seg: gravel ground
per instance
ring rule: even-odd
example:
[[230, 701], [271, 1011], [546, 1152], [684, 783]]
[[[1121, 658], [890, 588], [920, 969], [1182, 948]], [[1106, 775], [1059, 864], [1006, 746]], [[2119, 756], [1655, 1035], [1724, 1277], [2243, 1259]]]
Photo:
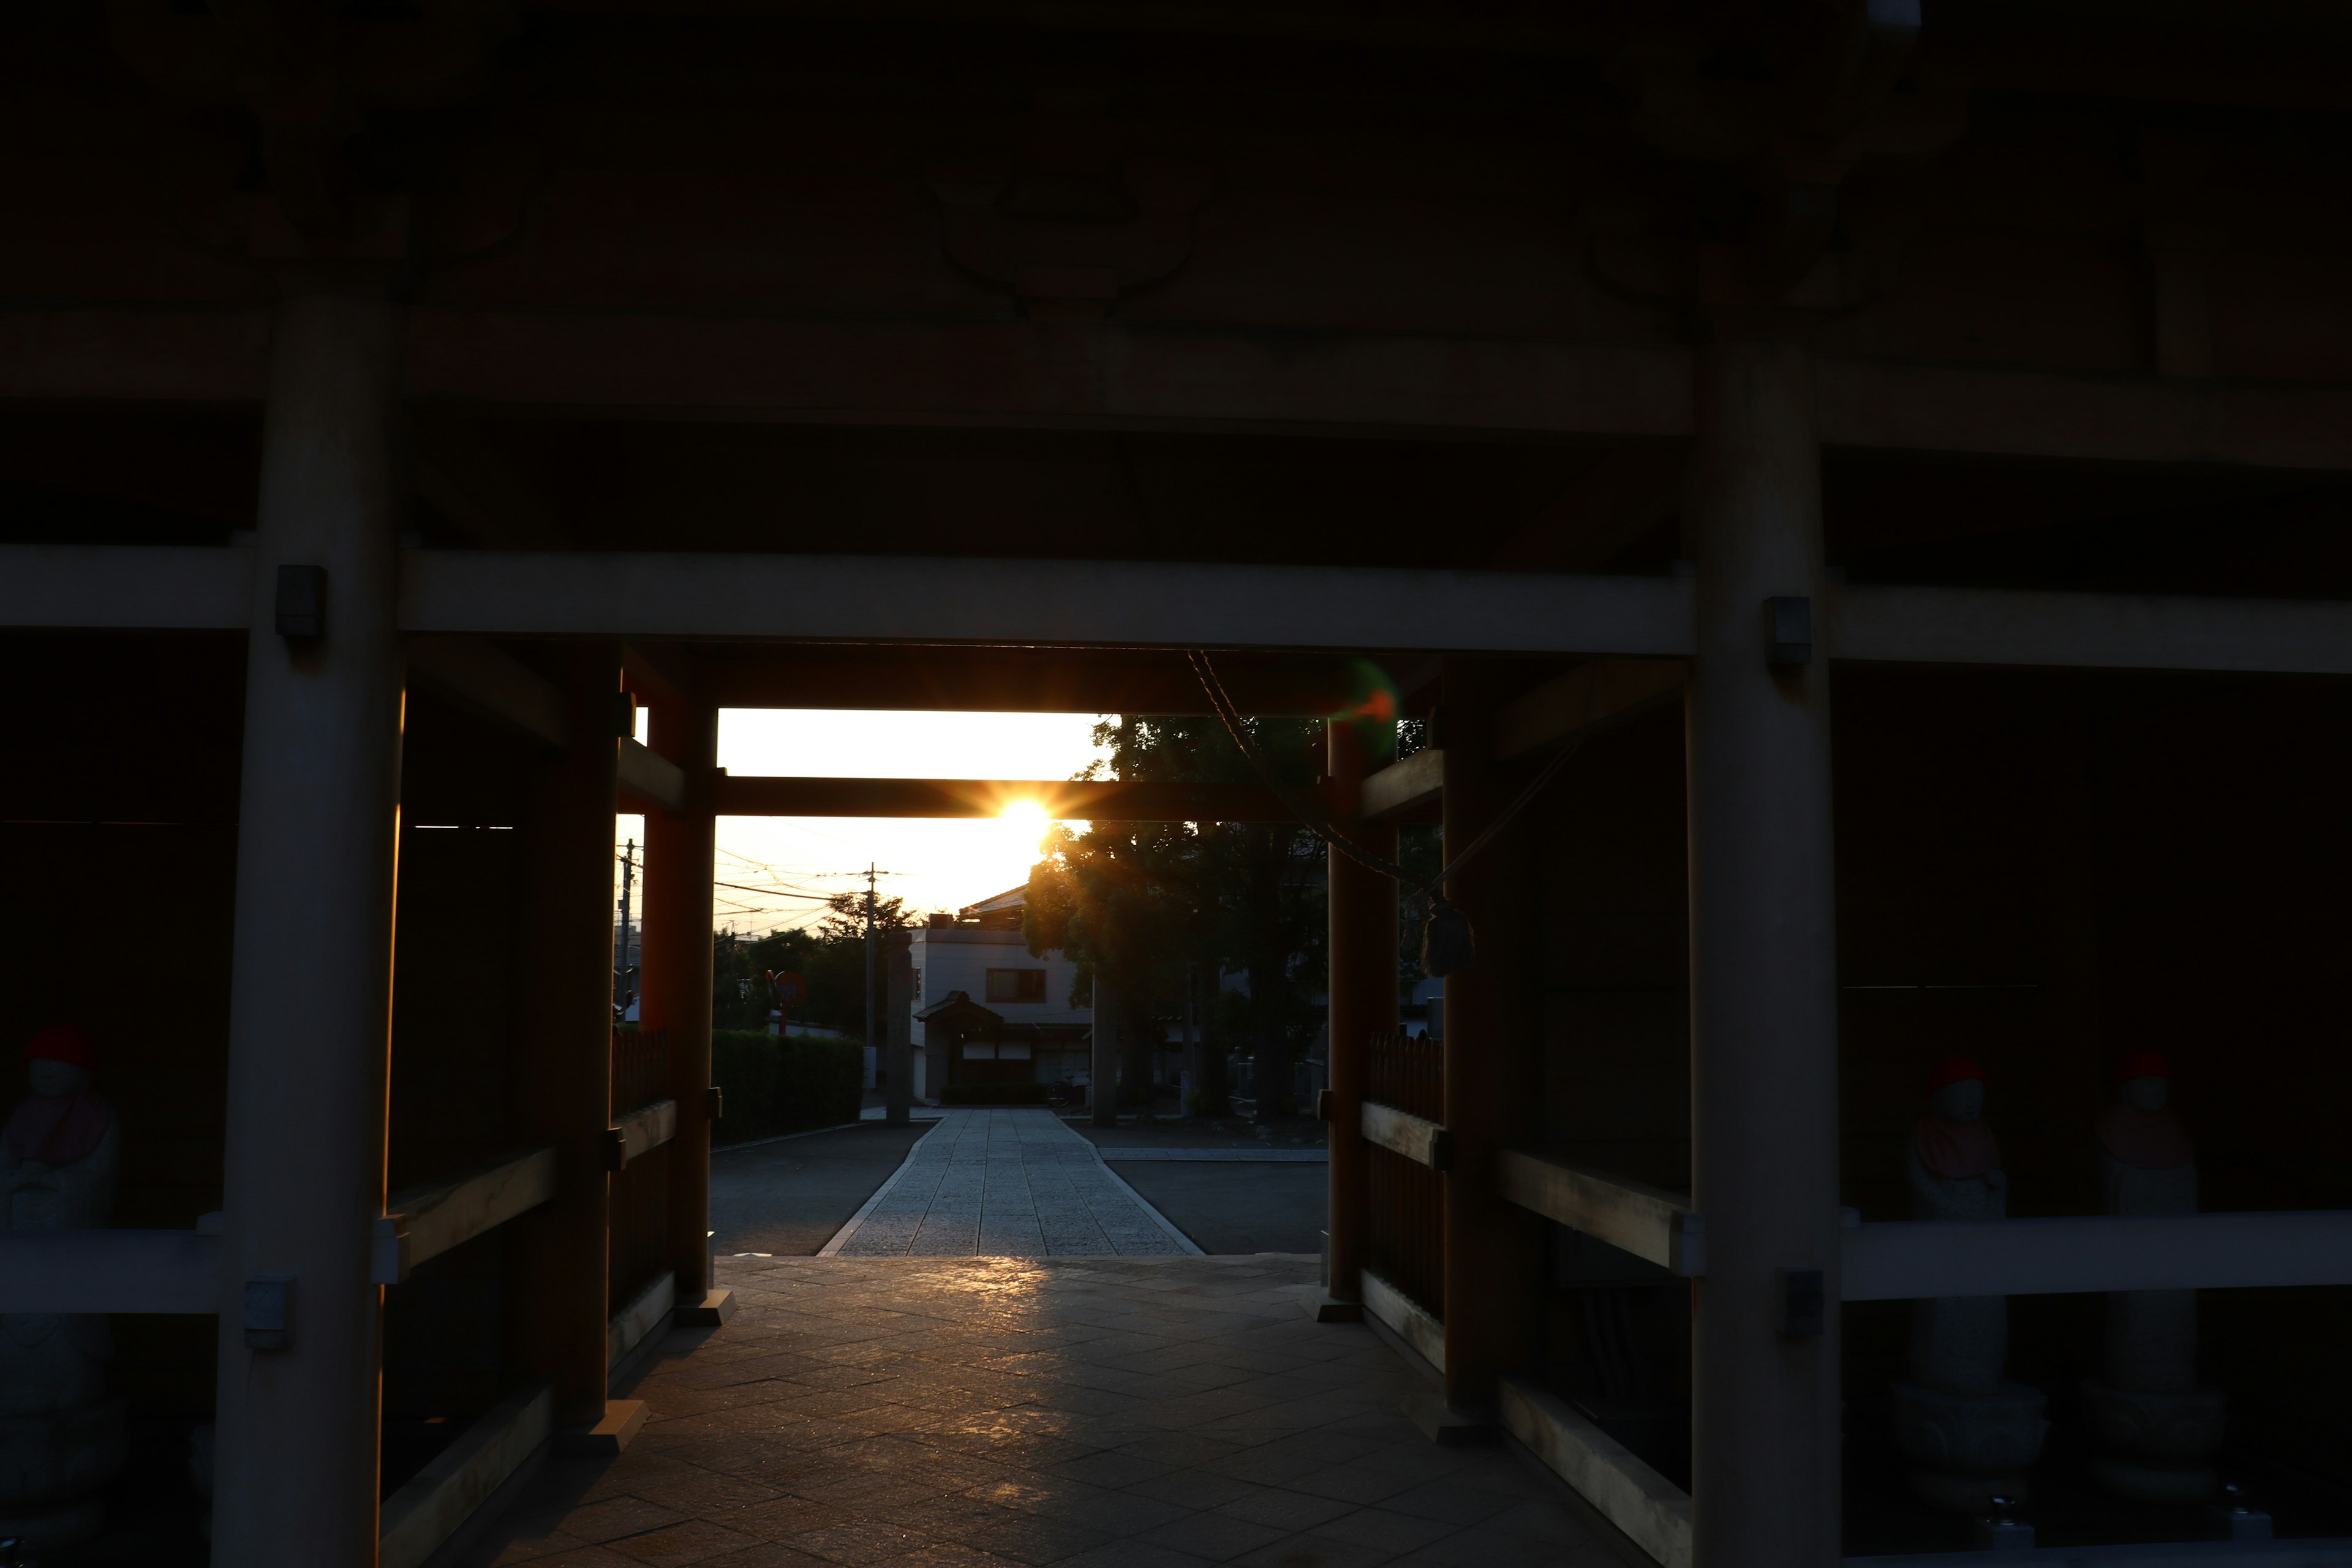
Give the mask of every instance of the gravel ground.
[[730, 1150], [721, 1146], [712, 1155], [710, 1213], [714, 1250], [722, 1258], [742, 1253], [813, 1257], [901, 1163], [917, 1139], [938, 1124], [927, 1121], [896, 1129], [877, 1122]]

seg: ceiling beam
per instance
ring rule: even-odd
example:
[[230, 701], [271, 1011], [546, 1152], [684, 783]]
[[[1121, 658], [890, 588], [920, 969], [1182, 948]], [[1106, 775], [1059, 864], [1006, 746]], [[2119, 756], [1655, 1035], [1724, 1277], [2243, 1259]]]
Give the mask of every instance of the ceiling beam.
[[[1694, 409], [1689, 351], [1672, 344], [1605, 344], [1339, 332], [1268, 334], [1237, 328], [1099, 322], [837, 321], [676, 313], [426, 309], [411, 311], [404, 353], [407, 395], [418, 404], [562, 417], [762, 420], [824, 424], [1535, 438], [1687, 437]], [[2195, 463], [2311, 470], [2352, 471], [2352, 386], [2098, 375], [2027, 366], [1990, 367], [1823, 358], [1815, 362], [1819, 430], [1830, 447], [2175, 465]], [[253, 310], [33, 309], [0, 310], [0, 399], [259, 400], [266, 366], [268, 314]]]
[[423, 551], [404, 558], [402, 622], [404, 629], [502, 636], [616, 636], [628, 638], [755, 638], [1133, 647], [1357, 649], [1376, 638], [1381, 647], [1506, 653], [1605, 652], [1676, 656], [1691, 651], [1692, 584], [1685, 579], [1356, 567], [966, 558]]
[[[1147, 646], [1350, 650], [1376, 634], [1382, 649], [1681, 658], [1690, 654], [1692, 580], [1362, 568], [918, 558], [406, 552], [400, 624], [409, 634], [790, 642], [802, 639], [927, 646], [923, 658], [947, 663], [971, 656], [945, 641], [1068, 649]], [[1830, 655], [1847, 661], [2352, 675], [2352, 603], [1843, 584], [1827, 595]], [[0, 545], [0, 629], [247, 630], [253, 587], [251, 548]]]
[[1849, 584], [1833, 592], [1829, 602], [1829, 650], [1833, 658], [1906, 663], [2352, 675], [2352, 603]]
[[[1196, 675], [1180, 652], [1172, 651], [992, 647], [861, 647], [776, 648], [738, 644], [706, 647], [699, 665], [712, 700], [719, 707], [1207, 715], [1212, 712]], [[1339, 658], [1229, 654], [1217, 659], [1218, 677], [1239, 710], [1256, 716], [1326, 717], [1339, 711], [1358, 695], [1362, 673]]]
[[1053, 819], [1109, 821], [1291, 822], [1296, 819], [1268, 788], [1255, 783], [1207, 783], [793, 777], [721, 775], [716, 783], [715, 809], [721, 816], [992, 818], [1015, 803], [1034, 802]]

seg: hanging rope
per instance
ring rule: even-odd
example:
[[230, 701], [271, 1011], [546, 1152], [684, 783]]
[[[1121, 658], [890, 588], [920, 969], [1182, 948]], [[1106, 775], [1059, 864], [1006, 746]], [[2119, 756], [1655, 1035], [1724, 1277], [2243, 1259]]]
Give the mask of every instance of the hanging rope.
[[1282, 780], [1258, 748], [1222, 684], [1205, 650], [1194, 649], [1186, 653], [1217, 716], [1254, 771], [1300, 823], [1336, 851], [1402, 886], [1408, 897], [1426, 902], [1423, 951], [1424, 970], [1440, 977], [1468, 966], [1475, 954], [1475, 939], [1466, 919], [1441, 892], [1444, 884], [1496, 840], [1505, 827], [1536, 799], [1579, 749], [1589, 725], [1599, 677], [1588, 685], [1585, 717], [1572, 740], [1549, 760], [1510, 805], [1469, 845], [1447, 858], [1437, 875], [1423, 882], [1398, 864], [1374, 855], [1354, 843], [1315, 805]]

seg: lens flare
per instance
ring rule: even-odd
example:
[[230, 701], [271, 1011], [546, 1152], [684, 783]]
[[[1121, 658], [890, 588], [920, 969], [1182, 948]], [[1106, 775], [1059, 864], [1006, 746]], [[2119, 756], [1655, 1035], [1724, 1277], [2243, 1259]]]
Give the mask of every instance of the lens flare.
[[1352, 721], [1368, 758], [1376, 762], [1392, 755], [1396, 745], [1396, 722], [1401, 714], [1397, 689], [1383, 669], [1369, 660], [1358, 659], [1349, 662], [1350, 696], [1334, 719]]

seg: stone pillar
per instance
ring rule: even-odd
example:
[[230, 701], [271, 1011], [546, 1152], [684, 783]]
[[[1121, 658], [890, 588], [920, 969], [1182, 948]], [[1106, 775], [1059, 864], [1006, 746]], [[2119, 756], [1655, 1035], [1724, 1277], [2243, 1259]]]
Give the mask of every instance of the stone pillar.
[[1116, 1127], [1118, 1070], [1120, 1058], [1118, 999], [1111, 982], [1098, 968], [1093, 981], [1091, 1075], [1090, 1097], [1093, 1124], [1099, 1127]]
[[553, 1384], [555, 1425], [572, 1433], [594, 1430], [607, 1419], [609, 1191], [604, 1135], [611, 1114], [611, 984], [617, 742], [621, 723], [620, 650], [615, 643], [583, 642], [557, 649], [548, 667], [566, 702], [568, 750], [536, 780], [525, 823], [527, 864], [520, 995], [509, 1088], [512, 1134], [518, 1146], [552, 1144], [560, 1156], [557, 1196], [506, 1226], [508, 1338], [515, 1373]]
[[705, 1320], [727, 1310], [727, 1293], [713, 1290], [709, 1231], [711, 1056], [715, 818], [713, 804], [719, 714], [714, 707], [690, 700], [661, 697], [651, 704], [648, 733], [651, 749], [680, 767], [687, 780], [683, 809], [650, 811], [646, 817], [640, 1004], [640, 1028], [667, 1031], [677, 1123], [668, 1152], [669, 1251], [681, 1321]]
[[[1399, 997], [1397, 883], [1335, 850], [1328, 850], [1328, 1229], [1329, 1250], [1329, 1294], [1341, 1300], [1359, 1301], [1368, 1221], [1368, 1157], [1360, 1131], [1361, 1110], [1369, 1080], [1369, 1038], [1397, 1029]], [[1375, 856], [1394, 861], [1398, 833], [1393, 824], [1358, 824], [1366, 760], [1356, 725], [1339, 720], [1328, 725], [1328, 772], [1332, 782], [1331, 814], [1356, 843]]]
[[[254, 1565], [372, 1565], [376, 1559], [381, 1288], [370, 1282], [370, 1228], [385, 1198], [387, 1065], [404, 685], [395, 617], [397, 497], [392, 461], [397, 339], [394, 309], [378, 299], [315, 296], [289, 299], [276, 310], [268, 377], [247, 668], [232, 977], [214, 1538], [217, 1561]], [[279, 632], [280, 567], [323, 569], [320, 624]], [[288, 608], [305, 610], [307, 572], [289, 577]], [[282, 1302], [284, 1334], [274, 1337], [269, 1320]]]
[[[1697, 562], [1696, 645], [1686, 708], [1695, 1206], [1707, 1223], [1707, 1272], [1696, 1287], [1693, 1354], [1695, 1560], [1699, 1568], [1819, 1568], [1840, 1560], [1839, 1120], [1829, 698], [1819, 460], [1807, 355], [1796, 342], [1729, 340], [1702, 347], [1696, 360], [1697, 424], [1685, 515], [1685, 544]], [[1824, 1300], [1819, 1333], [1796, 1338], [1781, 1333], [1785, 1270], [1821, 1269]], [[1811, 640], [1806, 662], [1775, 662], [1770, 601], [1784, 596], [1808, 601]]]
[[884, 1037], [886, 1051], [886, 1121], [895, 1125], [909, 1124], [914, 1093], [912, 1038], [913, 969], [910, 931], [898, 931], [887, 934], [887, 1020]]
[[[1475, 962], [1444, 980], [1444, 1101], [1451, 1151], [1444, 1201], [1445, 1394], [1454, 1419], [1489, 1420], [1498, 1375], [1524, 1365], [1534, 1354], [1541, 1293], [1544, 1239], [1539, 1217], [1499, 1197], [1496, 1157], [1505, 1146], [1533, 1141], [1540, 1131], [1539, 984], [1532, 843], [1538, 805], [1530, 805], [1460, 874], [1448, 874], [1444, 890], [1470, 921], [1476, 937]], [[1495, 671], [1474, 661], [1449, 660], [1438, 724], [1444, 758], [1444, 845], [1449, 863], [1488, 829], [1524, 785], [1524, 769], [1503, 769], [1490, 758], [1488, 734], [1495, 701]]]

